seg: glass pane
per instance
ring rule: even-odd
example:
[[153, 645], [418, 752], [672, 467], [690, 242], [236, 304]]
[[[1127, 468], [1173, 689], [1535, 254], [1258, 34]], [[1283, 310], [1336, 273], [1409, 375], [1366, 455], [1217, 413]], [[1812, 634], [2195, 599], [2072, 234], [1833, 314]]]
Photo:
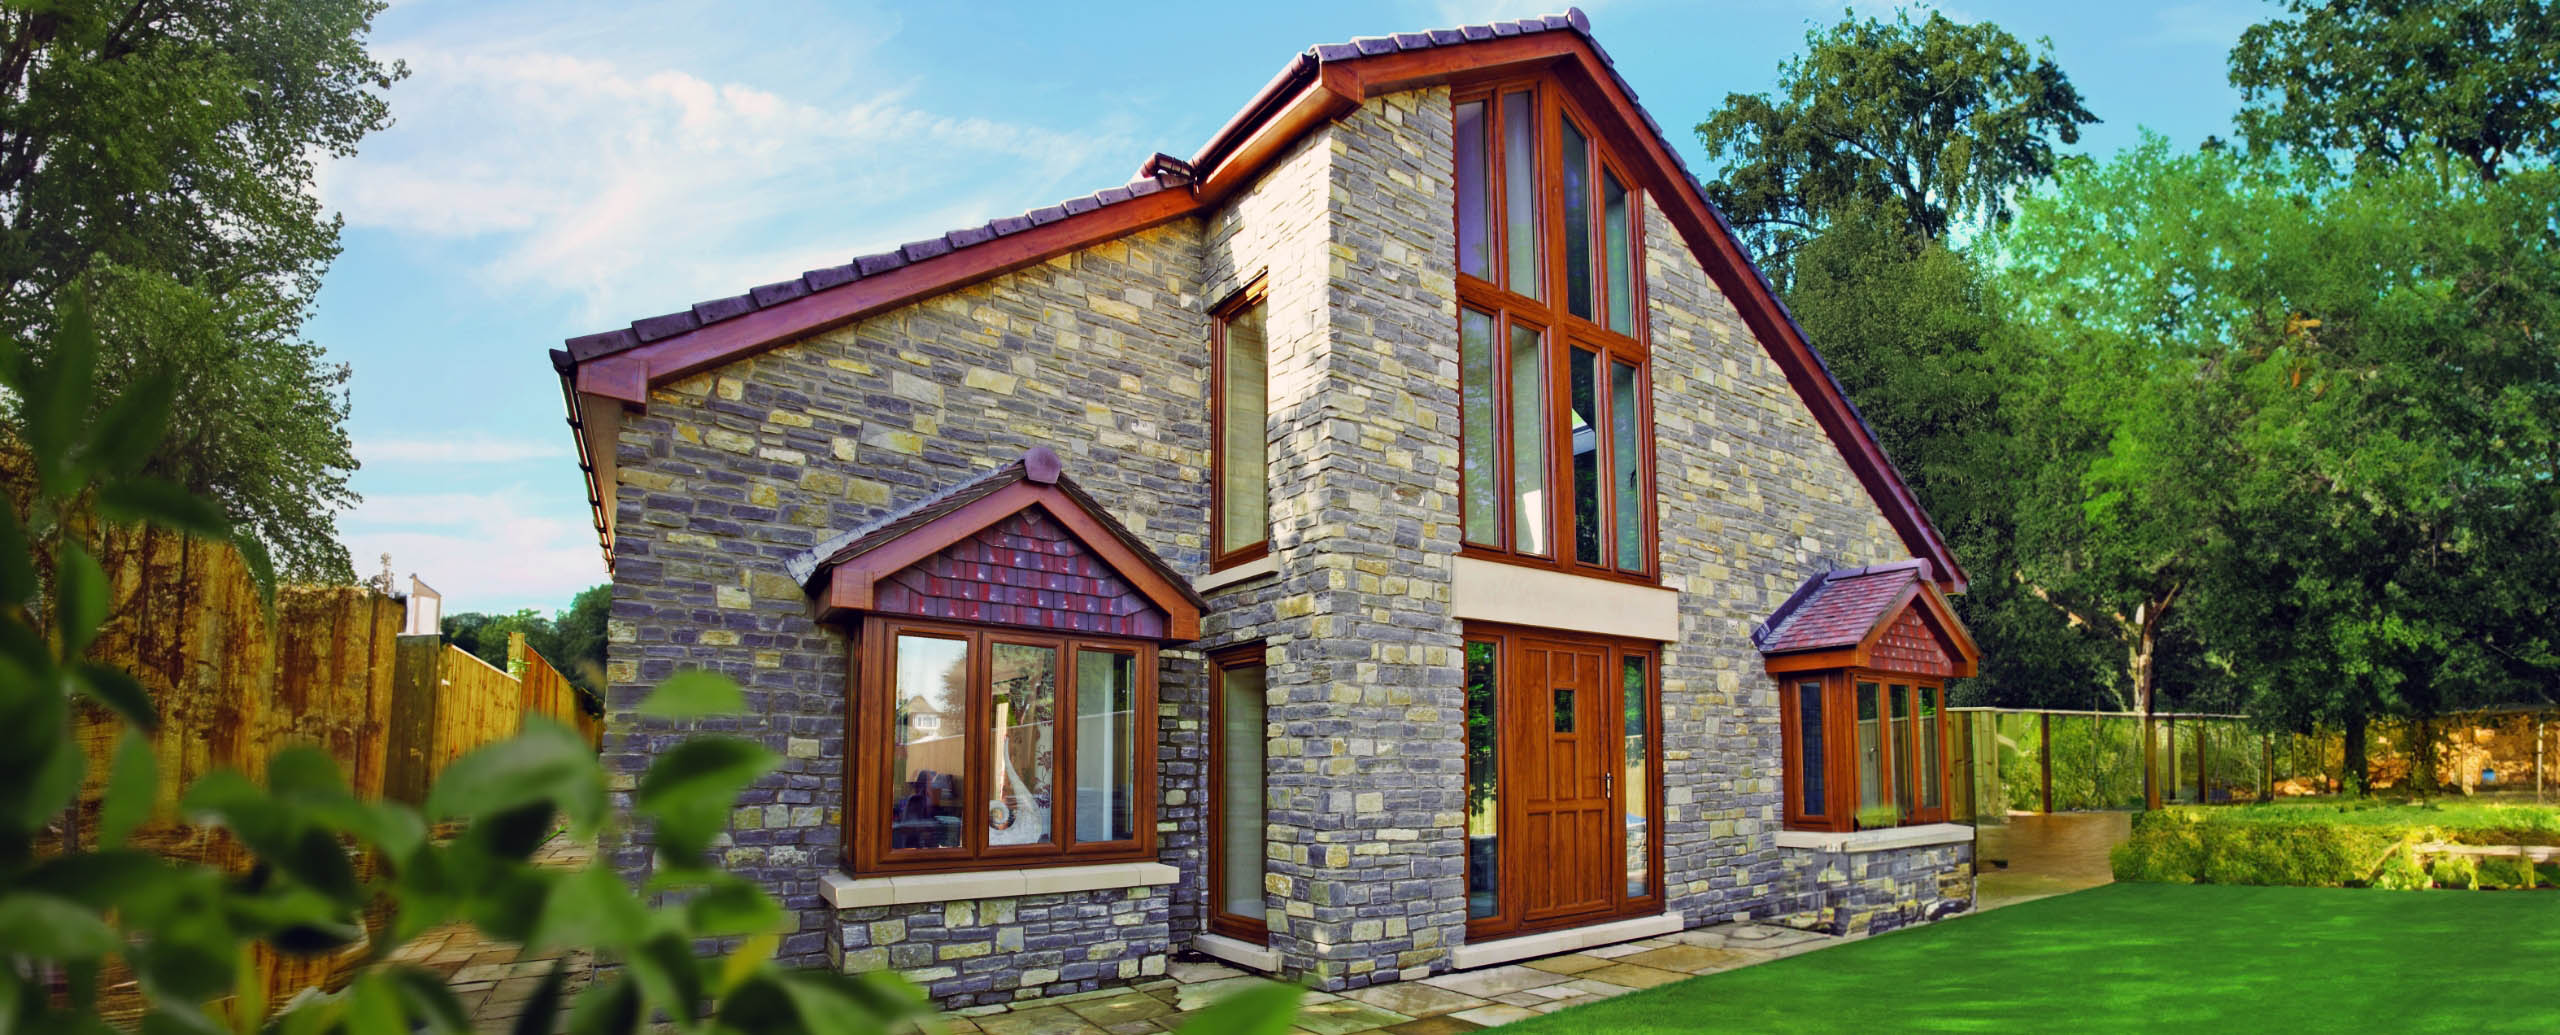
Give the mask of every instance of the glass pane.
[[1573, 315], [1586, 319], [1593, 319], [1593, 289], [1590, 216], [1590, 161], [1587, 141], [1568, 119], [1561, 124], [1562, 148], [1561, 190], [1564, 222], [1565, 305]]
[[1480, 642], [1466, 643], [1467, 742], [1468, 746], [1468, 916], [1489, 917], [1499, 912], [1498, 819], [1496, 789], [1498, 730], [1498, 675], [1494, 644]]
[[1918, 691], [1919, 726], [1918, 735], [1921, 741], [1918, 759], [1920, 770], [1920, 795], [1922, 808], [1935, 809], [1941, 807], [1941, 713], [1937, 697], [1940, 691], [1922, 686]]
[[1254, 919], [1264, 918], [1265, 829], [1264, 810], [1266, 727], [1265, 669], [1256, 666], [1221, 669], [1220, 681], [1221, 707], [1219, 798], [1223, 900], [1217, 906], [1231, 915]]
[[1268, 524], [1267, 487], [1267, 306], [1258, 302], [1229, 321], [1225, 332], [1223, 454], [1220, 460], [1222, 531], [1218, 552], [1222, 554], [1265, 541]]
[[1543, 390], [1545, 371], [1541, 333], [1537, 328], [1515, 325], [1511, 327], [1509, 360], [1514, 550], [1543, 557], [1550, 554], [1549, 529], [1551, 523], [1546, 462], [1549, 440], [1546, 426], [1548, 414]]
[[1825, 762], [1822, 688], [1820, 682], [1803, 682], [1797, 686], [1798, 742], [1799, 770], [1796, 774], [1800, 800], [1799, 811], [1808, 816], [1823, 816], [1826, 811]]
[[1631, 209], [1630, 196], [1614, 175], [1604, 170], [1602, 174], [1603, 194], [1603, 216], [1609, 317], [1607, 323], [1610, 329], [1630, 335], [1634, 334], [1633, 310]]
[[1052, 843], [1051, 828], [1055, 756], [1057, 650], [1046, 647], [1000, 643], [990, 646], [993, 767], [987, 843], [992, 846]]
[[1524, 91], [1507, 94], [1502, 103], [1504, 126], [1504, 162], [1507, 269], [1506, 282], [1509, 289], [1532, 298], [1542, 298], [1545, 273], [1540, 262], [1540, 237], [1537, 222], [1538, 181], [1534, 171], [1535, 151], [1532, 131], [1534, 114], [1531, 94]]
[[1638, 403], [1638, 371], [1634, 365], [1612, 361], [1611, 365], [1611, 389], [1610, 418], [1612, 428], [1611, 477], [1616, 544], [1616, 566], [1622, 570], [1640, 572], [1645, 569], [1643, 522], [1645, 511], [1643, 495], [1639, 422], [1643, 412]]
[[1602, 564], [1600, 515], [1598, 398], [1597, 393], [1597, 356], [1592, 352], [1578, 348], [1571, 351], [1569, 366], [1571, 419], [1572, 506], [1576, 559], [1587, 563]]
[[1461, 309], [1462, 371], [1461, 393], [1463, 454], [1462, 461], [1464, 535], [1467, 542], [1493, 546], [1501, 544], [1498, 458], [1496, 365], [1492, 315], [1472, 309]]
[[1563, 734], [1575, 733], [1577, 727], [1575, 711], [1576, 690], [1569, 688], [1553, 688], [1552, 692], [1552, 732]]
[[1137, 715], [1135, 710], [1136, 658], [1130, 654], [1091, 650], [1078, 650], [1076, 677], [1076, 784], [1075, 839], [1081, 843], [1125, 840], [1135, 837]]
[[962, 640], [900, 635], [894, 647], [896, 715], [891, 752], [892, 780], [888, 813], [891, 849], [956, 848], [964, 844], [966, 741], [966, 708], [969, 674], [968, 644]]
[[1470, 101], [1455, 105], [1455, 181], [1458, 198], [1457, 213], [1458, 261], [1460, 272], [1486, 279], [1491, 279], [1491, 255], [1488, 236], [1491, 214], [1485, 101]]
[[1858, 826], [1865, 827], [1890, 825], [1889, 817], [1879, 817], [1870, 811], [1886, 804], [1880, 723], [1879, 686], [1874, 683], [1856, 683], [1856, 723], [1858, 744], [1859, 806]]
[[1647, 895], [1649, 887], [1649, 848], [1647, 820], [1649, 813], [1650, 763], [1647, 713], [1649, 694], [1645, 657], [1622, 658], [1622, 696], [1624, 704], [1622, 792], [1626, 847], [1627, 894], [1632, 898]]
[[1913, 789], [1911, 785], [1910, 718], [1911, 687], [1897, 684], [1891, 687], [1890, 696], [1891, 722], [1886, 734], [1895, 757], [1892, 768], [1895, 800], [1902, 819], [1908, 819], [1913, 809]]

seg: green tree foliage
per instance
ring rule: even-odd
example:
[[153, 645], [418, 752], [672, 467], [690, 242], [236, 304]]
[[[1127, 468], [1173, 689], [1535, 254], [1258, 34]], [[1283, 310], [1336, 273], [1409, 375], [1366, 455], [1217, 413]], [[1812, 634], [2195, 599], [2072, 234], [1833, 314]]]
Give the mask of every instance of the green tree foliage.
[[344, 431], [346, 370], [300, 336], [309, 303], [338, 247], [338, 220], [323, 214], [312, 189], [315, 156], [349, 154], [360, 137], [389, 123], [381, 91], [406, 70], [371, 59], [362, 45], [378, 0], [173, 0], [150, 3], [68, 0], [11, 6], [0, 17], [0, 334], [40, 350], [61, 290], [81, 281], [91, 290], [104, 347], [93, 374], [109, 393], [124, 390], [146, 371], [177, 371], [170, 434], [147, 459], [145, 470], [217, 501], [295, 577], [352, 579], [351, 567], [334, 531], [334, 514], [357, 499], [346, 484], [354, 463]]
[[531, 607], [508, 614], [465, 612], [444, 616], [440, 629], [447, 641], [498, 668], [506, 667], [510, 635], [523, 632], [529, 644], [574, 684], [601, 701], [606, 647], [605, 624], [611, 605], [611, 584], [599, 584], [578, 593], [568, 608], [547, 617]]
[[2000, 226], [2010, 216], [2009, 194], [2050, 174], [2055, 166], [2054, 142], [2076, 143], [2081, 125], [2096, 121], [2057, 64], [1990, 23], [1962, 24], [1933, 12], [1921, 23], [1898, 11], [1894, 21], [1848, 19], [1807, 34], [1807, 52], [1780, 65], [1781, 96], [1734, 94], [1696, 129], [1710, 156], [1726, 169], [1707, 191], [1752, 245], [1756, 259], [1783, 285], [1791, 254], [1855, 202], [1893, 211], [1926, 241], [1941, 241], [1960, 223]]
[[[653, 827], [657, 866], [644, 898], [601, 858], [574, 872], [537, 866], [530, 857], [556, 831], [584, 839], [616, 825], [603, 767], [572, 730], [537, 715], [520, 735], [469, 752], [442, 772], [423, 809], [354, 797], [333, 758], [309, 745], [279, 749], [262, 775], [217, 770], [184, 790], [180, 806], [192, 822], [226, 830], [255, 857], [242, 876], [134, 850], [127, 837], [151, 816], [157, 792], [153, 702], [131, 675], [83, 656], [109, 614], [107, 577], [79, 541], [80, 515], [147, 521], [195, 534], [227, 534], [220, 508], [139, 471], [169, 423], [171, 379], [148, 374], [118, 397], [93, 398], [89, 378], [99, 347], [75, 287], [41, 358], [0, 343], [0, 387], [26, 402], [26, 444], [36, 475], [32, 498], [0, 509], [0, 1031], [109, 1031], [95, 1012], [104, 965], [119, 958], [138, 979], [148, 1033], [469, 1031], [467, 1014], [442, 975], [387, 958], [419, 933], [456, 921], [530, 948], [587, 947], [616, 969], [574, 993], [560, 964], [546, 973], [513, 1030], [578, 1032], [873, 1033], [929, 1013], [917, 989], [893, 975], [785, 969], [770, 958], [793, 921], [758, 885], [717, 869], [710, 849], [742, 791], [778, 764], [773, 752], [746, 738], [695, 734], [658, 755], [629, 796], [628, 819]], [[247, 947], [256, 941], [284, 954], [332, 953], [361, 939], [367, 944], [363, 965], [343, 991], [303, 999], [272, 1015]], [[93, 834], [77, 831], [75, 803], [87, 764], [71, 724], [75, 696], [108, 708], [129, 724], [111, 763]], [[643, 718], [680, 719], [744, 714], [744, 693], [729, 679], [697, 670], [672, 676], [637, 707]], [[1273, 1035], [1288, 1028], [1299, 989], [1271, 984], [1216, 1005], [1190, 1030]], [[459, 821], [462, 833], [441, 842], [430, 835], [436, 821]], [[388, 911], [368, 928], [369, 906]]]
[[2369, 161], [2393, 162], [2430, 140], [2462, 158], [2480, 178], [2495, 180], [2511, 162], [2560, 153], [2560, 8], [2545, 0], [2286, 0], [2292, 16], [2247, 28], [2230, 55], [2230, 79], [2248, 102], [2237, 118], [2245, 139], [2260, 146], [2341, 150]]

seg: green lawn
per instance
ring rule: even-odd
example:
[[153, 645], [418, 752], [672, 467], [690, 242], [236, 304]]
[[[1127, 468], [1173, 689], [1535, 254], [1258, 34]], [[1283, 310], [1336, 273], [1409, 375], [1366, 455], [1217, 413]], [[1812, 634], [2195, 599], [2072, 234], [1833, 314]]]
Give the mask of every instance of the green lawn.
[[1914, 1029], [1949, 1031], [2560, 1031], [2560, 892], [2388, 892], [2356, 889], [2115, 884], [1875, 937], [1774, 962], [1695, 978], [1504, 1027], [1505, 1035], [1573, 1032], [1846, 1031], [1872, 1035]]

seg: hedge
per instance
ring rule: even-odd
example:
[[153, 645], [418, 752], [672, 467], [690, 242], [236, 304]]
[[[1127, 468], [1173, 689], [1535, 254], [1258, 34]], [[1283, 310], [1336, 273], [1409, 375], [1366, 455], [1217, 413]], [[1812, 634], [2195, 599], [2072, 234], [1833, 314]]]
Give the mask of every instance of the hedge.
[[2517, 888], [2560, 880], [2550, 865], [2530, 875], [2519, 859], [2447, 857], [2428, 870], [2412, 851], [2420, 843], [2477, 841], [2467, 833], [2428, 826], [2391, 826], [2326, 822], [2307, 810], [2297, 822], [2261, 814], [2242, 818], [2231, 808], [2177, 807], [2133, 815], [2131, 837], [2110, 854], [2116, 880], [2142, 882], [2344, 887], [2422, 888], [2430, 886]]

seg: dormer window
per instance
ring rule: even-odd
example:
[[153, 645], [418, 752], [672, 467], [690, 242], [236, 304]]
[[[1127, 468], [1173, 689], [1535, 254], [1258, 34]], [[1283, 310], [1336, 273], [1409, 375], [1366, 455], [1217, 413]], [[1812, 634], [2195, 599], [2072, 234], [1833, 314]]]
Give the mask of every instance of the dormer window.
[[1459, 93], [1453, 104], [1461, 359], [1463, 539], [1468, 554], [1646, 582], [1654, 576], [1650, 410], [1639, 263], [1641, 204], [1628, 176], [1563, 99], [1537, 83], [1506, 83]]

